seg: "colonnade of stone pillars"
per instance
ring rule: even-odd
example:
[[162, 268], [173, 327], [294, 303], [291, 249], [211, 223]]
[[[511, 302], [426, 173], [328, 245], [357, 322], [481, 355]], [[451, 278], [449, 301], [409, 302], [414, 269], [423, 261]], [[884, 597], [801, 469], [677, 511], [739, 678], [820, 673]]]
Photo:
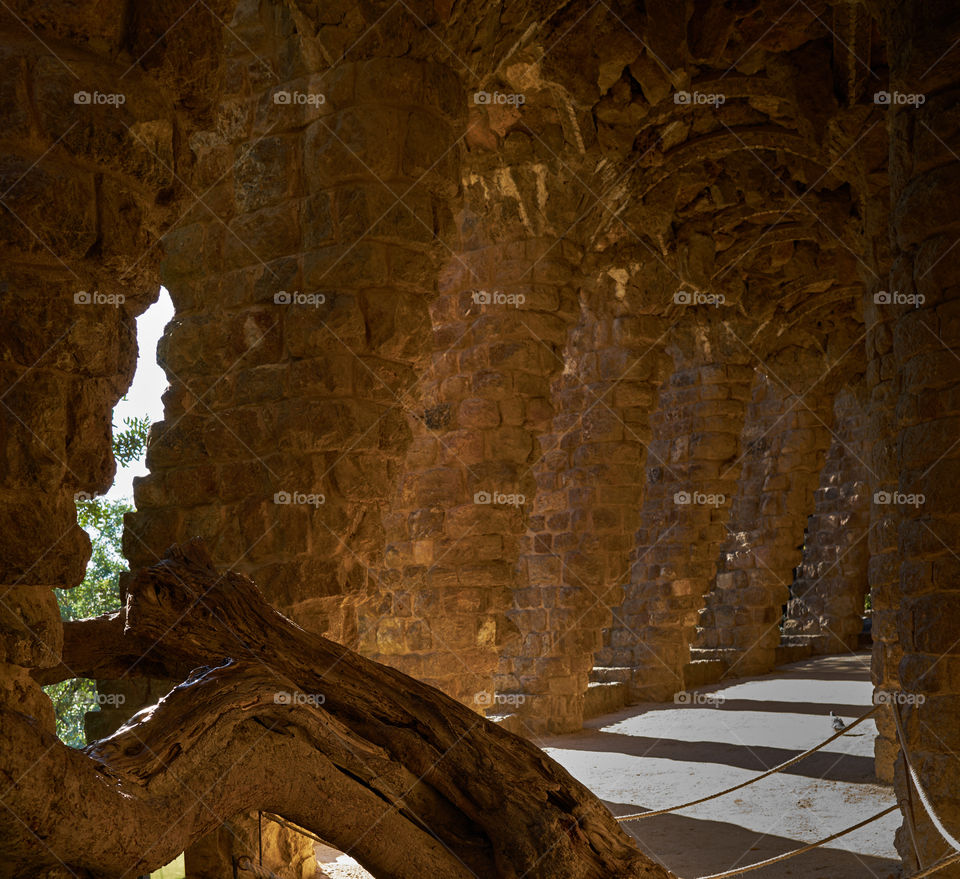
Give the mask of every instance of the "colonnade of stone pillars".
[[[887, 627], [894, 607], [899, 658], [892, 648], [893, 632], [887, 632], [876, 654], [875, 676], [879, 687], [902, 688], [903, 704], [896, 705], [905, 726], [907, 751], [939, 817], [956, 838], [960, 822], [960, 725], [956, 711], [960, 692], [960, 635], [955, 626], [960, 607], [960, 562], [954, 549], [960, 536], [955, 490], [960, 480], [960, 445], [957, 441], [960, 406], [960, 264], [953, 253], [960, 230], [960, 163], [956, 151], [956, 115], [951, 111], [960, 96], [960, 27], [953, 4], [937, 2], [924, 7], [885, 3], [890, 43], [891, 89], [906, 94], [924, 94], [925, 102], [891, 109], [891, 210], [894, 252], [889, 291], [913, 298], [903, 305], [891, 296], [877, 304], [872, 313], [890, 312], [892, 334], [883, 337], [878, 330], [870, 368], [875, 398], [889, 381], [896, 396], [893, 422], [881, 450], [891, 456], [883, 464], [881, 489], [892, 495], [877, 502], [878, 553], [870, 560], [874, 604], [883, 607]], [[951, 851], [909, 789], [903, 752], [896, 761], [895, 788], [904, 811], [913, 813], [916, 837], [902, 827], [896, 842], [909, 872]], [[960, 864], [937, 872], [946, 879], [960, 877]], [[899, 552], [884, 551], [895, 544]]]
[[809, 644], [815, 653], [839, 653], [856, 649], [862, 629], [865, 596], [869, 588], [867, 573], [869, 557], [868, 537], [871, 499], [869, 464], [869, 419], [855, 392], [844, 390], [836, 395], [834, 409], [834, 437], [830, 445], [814, 498], [814, 511], [808, 521], [801, 564], [792, 588], [784, 626], [784, 638]]
[[539, 451], [537, 440], [551, 419], [550, 381], [564, 366], [560, 355], [576, 305], [576, 290], [569, 285], [579, 255], [568, 245], [556, 246], [555, 241], [530, 239], [456, 254], [442, 274], [440, 295], [431, 307], [435, 351], [418, 394], [422, 411], [406, 456], [399, 496], [386, 517], [387, 545], [383, 582], [389, 605], [375, 602], [361, 620], [360, 649], [438, 686], [480, 710], [496, 710], [494, 676], [503, 643], [516, 632], [504, 615], [522, 582], [517, 569], [521, 536], [526, 532], [537, 489], [533, 473]]
[[700, 616], [696, 646], [707, 649], [700, 658], [720, 658], [726, 663], [726, 673], [741, 676], [765, 672], [773, 667], [780, 638], [779, 624], [783, 607], [789, 600], [793, 569], [800, 561], [804, 526], [813, 504], [813, 495], [830, 438], [832, 395], [817, 389], [798, 397], [774, 378], [758, 372], [743, 437], [743, 460], [724, 547], [718, 564], [715, 585], [706, 598], [706, 606]]
[[520, 638], [506, 646], [497, 689], [523, 695], [515, 709], [527, 732], [558, 732], [581, 728], [588, 676], [602, 643], [603, 628], [611, 623], [611, 607], [619, 607], [628, 574], [632, 537], [638, 522], [647, 445], [652, 441], [649, 414], [668, 361], [657, 341], [665, 326], [659, 317], [596, 315], [586, 307], [564, 353], [564, 361], [575, 366], [556, 380], [554, 398], [557, 411], [550, 432], [541, 437], [542, 457], [536, 470], [537, 494], [522, 545], [521, 570], [525, 584], [516, 592], [510, 617], [519, 629]]
[[713, 580], [717, 555], [727, 533], [726, 525], [739, 473], [740, 438], [754, 370], [746, 364], [703, 360], [681, 363], [661, 389], [656, 410], [652, 417], [653, 438], [649, 449], [640, 526], [636, 537], [632, 571], [622, 607], [615, 612], [605, 656], [612, 665], [632, 668], [631, 693], [637, 699], [667, 700], [684, 687], [684, 669], [703, 597]]

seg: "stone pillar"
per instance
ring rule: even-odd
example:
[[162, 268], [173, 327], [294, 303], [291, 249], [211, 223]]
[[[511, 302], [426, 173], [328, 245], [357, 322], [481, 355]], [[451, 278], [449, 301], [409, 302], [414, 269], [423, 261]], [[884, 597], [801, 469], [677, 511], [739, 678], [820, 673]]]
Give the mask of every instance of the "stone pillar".
[[207, 540], [216, 562], [253, 576], [273, 603], [301, 624], [352, 646], [358, 644], [352, 596], [379, 591], [371, 576], [384, 546], [381, 511], [393, 495], [410, 434], [407, 423], [408, 395], [417, 382], [415, 366], [427, 352], [438, 252], [449, 246], [453, 218], [447, 201], [458, 191], [455, 132], [466, 103], [455, 75], [446, 68], [410, 59], [378, 58], [341, 64], [321, 74], [304, 73], [263, 89], [257, 48], [268, 58], [275, 38], [249, 8], [235, 24], [245, 36], [229, 57], [232, 91], [224, 97], [216, 129], [194, 136], [195, 188], [209, 195], [168, 237], [164, 277], [177, 311], [159, 347], [170, 382], [163, 421], [152, 428], [147, 458], [150, 475], [135, 485], [137, 511], [129, 520], [124, 546], [133, 565], [148, 564], [171, 543], [198, 534]]
[[[382, 509], [393, 496], [409, 437], [407, 392], [417, 382], [416, 368], [429, 349], [429, 302], [435, 294], [439, 253], [449, 250], [453, 224], [449, 200], [458, 192], [458, 135], [466, 103], [457, 75], [446, 67], [409, 58], [382, 57], [347, 61], [331, 66], [305, 49], [306, 38], [286, 7], [274, 6], [266, 19], [257, 4], [242, 4], [230, 23], [223, 94], [210, 129], [194, 133], [188, 144], [193, 161], [183, 173], [201, 200], [166, 237], [162, 275], [177, 310], [160, 343], [159, 358], [169, 377], [163, 420], [152, 427], [147, 455], [150, 475], [134, 484], [137, 511], [128, 518], [123, 547], [132, 567], [153, 563], [169, 544], [196, 536], [204, 537], [216, 562], [254, 577], [272, 603], [302, 625], [355, 648], [358, 642], [355, 605], [363, 596], [381, 589], [371, 573], [379, 569], [383, 544]], [[199, 879], [227, 872], [231, 854], [249, 853], [255, 819], [238, 818], [188, 850], [188, 874]], [[270, 848], [270, 867], [286, 877], [293, 861], [286, 854], [311, 845], [302, 837]], [[372, 38], [350, 54], [352, 59], [378, 42]]]
[[[132, 379], [137, 355], [135, 319], [158, 294], [153, 230], [163, 225], [167, 211], [156, 203], [158, 190], [174, 185], [170, 165], [175, 140], [171, 97], [126, 61], [113, 65], [123, 39], [136, 37], [136, 27], [123, 34], [123, 9], [111, 2], [96, 10], [82, 3], [53, 17], [42, 7], [25, 5], [0, 21], [0, 38], [6, 48], [0, 63], [3, 151], [0, 167], [0, 427], [0, 484], [2, 545], [0, 549], [0, 702], [35, 718], [40, 729], [55, 730], [52, 703], [30, 676], [30, 668], [57, 666], [62, 648], [62, 623], [53, 588], [68, 589], [81, 583], [90, 553], [89, 539], [77, 523], [75, 498], [90, 498], [109, 489], [116, 468], [111, 449], [112, 410]], [[45, 34], [42, 42], [26, 33], [35, 28]]]
[[406, 459], [400, 494], [388, 515], [384, 612], [361, 623], [360, 649], [434, 685], [477, 709], [496, 711], [494, 675], [503, 645], [515, 630], [504, 615], [520, 582], [516, 565], [538, 488], [533, 474], [539, 451], [536, 438], [546, 430], [551, 416], [550, 381], [563, 368], [561, 353], [577, 297], [571, 284], [578, 255], [570, 246], [555, 247], [553, 241], [530, 241], [499, 244], [457, 254], [441, 276], [441, 294], [432, 307], [435, 352], [419, 393], [422, 405]]
[[[896, 396], [891, 431], [882, 447], [897, 462], [897, 480], [887, 481], [884, 467], [874, 497], [880, 534], [877, 554], [870, 562], [876, 603], [895, 612], [896, 637], [903, 650], [895, 667], [904, 704], [898, 705], [906, 730], [906, 747], [934, 808], [955, 839], [960, 835], [960, 722], [960, 637], [955, 623], [960, 612], [958, 546], [960, 542], [957, 489], [960, 478], [960, 370], [960, 265], [954, 253], [960, 226], [960, 165], [955, 148], [957, 133], [955, 107], [960, 94], [960, 24], [954, 4], [942, 1], [923, 4], [886, 3], [891, 94], [909, 96], [892, 102], [888, 112], [891, 137], [891, 228], [894, 257], [889, 290], [876, 304], [876, 312], [892, 316], [886, 346], [878, 347], [871, 365], [878, 390], [888, 380]], [[921, 862], [926, 867], [950, 850], [909, 792], [902, 752], [895, 765], [895, 788], [903, 810], [913, 809]], [[903, 827], [896, 838], [908, 873], [918, 868], [910, 836]], [[875, 669], [880, 687], [892, 685], [894, 652], [888, 648]], [[960, 877], [960, 864], [936, 873], [946, 879]]]
[[740, 438], [754, 369], [731, 358], [723, 363], [703, 359], [681, 362], [660, 391], [658, 407], [653, 417], [640, 527], [637, 532], [632, 573], [622, 608], [616, 612], [609, 636], [610, 660], [614, 665], [632, 667], [632, 696], [639, 700], [666, 700], [684, 688], [684, 668], [688, 664], [698, 611], [715, 575], [717, 557], [727, 533], [726, 526], [740, 468]]
[[497, 689], [524, 695], [516, 709], [526, 733], [560, 733], [582, 727], [584, 698], [605, 627], [611, 624], [611, 607], [619, 607], [628, 575], [631, 538], [639, 523], [639, 508], [647, 446], [651, 440], [650, 416], [667, 359], [657, 341], [664, 329], [663, 320], [649, 316], [603, 314], [601, 307], [593, 305], [600, 314], [586, 307], [563, 355], [570, 368], [555, 380], [555, 412], [550, 431], [540, 438], [542, 457], [536, 470], [537, 496], [520, 557], [525, 584], [518, 590], [510, 616], [521, 632], [502, 663]]
[[[800, 563], [804, 529], [813, 505], [813, 495], [829, 442], [832, 396], [816, 386], [808, 393], [794, 394], [776, 379], [758, 372], [743, 437], [744, 461], [715, 583], [700, 617], [697, 646], [707, 649], [696, 657], [723, 660], [727, 675], [744, 676], [768, 672], [775, 663], [783, 609], [789, 599], [794, 567]], [[809, 383], [821, 378], [814, 374]], [[809, 368], [799, 374], [811, 375]], [[796, 378], [798, 369], [789, 370]]]
[[869, 418], [854, 393], [842, 390], [835, 399], [834, 420], [835, 431], [814, 497], [814, 513], [809, 517], [801, 562], [792, 588], [783, 631], [787, 643], [809, 644], [815, 654], [844, 653], [858, 648], [863, 625], [864, 600], [869, 588], [868, 580], [870, 499], [869, 448]]

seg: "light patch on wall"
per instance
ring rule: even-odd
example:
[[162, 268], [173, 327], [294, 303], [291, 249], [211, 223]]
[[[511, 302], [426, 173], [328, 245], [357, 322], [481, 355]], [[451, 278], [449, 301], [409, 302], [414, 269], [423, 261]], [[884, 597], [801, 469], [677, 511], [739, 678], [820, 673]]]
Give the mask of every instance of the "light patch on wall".
[[617, 299], [623, 301], [626, 297], [626, 288], [629, 278], [629, 274], [626, 269], [618, 268], [607, 269], [607, 274], [615, 282], [615, 289], [614, 294]]

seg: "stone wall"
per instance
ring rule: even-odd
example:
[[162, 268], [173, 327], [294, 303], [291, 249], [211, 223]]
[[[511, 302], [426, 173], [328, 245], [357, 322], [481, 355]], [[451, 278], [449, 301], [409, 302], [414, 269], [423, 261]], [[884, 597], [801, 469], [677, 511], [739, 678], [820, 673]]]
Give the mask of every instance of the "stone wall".
[[652, 421], [653, 440], [650, 444], [640, 526], [636, 536], [632, 570], [622, 606], [610, 627], [604, 658], [611, 666], [632, 668], [631, 689], [634, 698], [664, 700], [684, 688], [683, 675], [699, 611], [715, 575], [715, 560], [727, 533], [726, 526], [740, 470], [740, 436], [754, 370], [732, 358], [711, 360], [701, 355], [700, 362], [681, 362], [661, 389]]
[[[794, 568], [800, 562], [804, 525], [813, 504], [814, 489], [830, 439], [832, 396], [821, 388], [805, 386], [794, 390], [778, 376], [760, 374], [755, 382], [743, 439], [743, 463], [713, 590], [706, 596], [706, 606], [699, 619], [697, 646], [707, 650], [699, 656], [724, 660], [726, 674], [741, 676], [767, 672], [774, 666], [782, 614], [789, 597]], [[790, 370], [791, 377], [813, 375], [812, 368]]]
[[[130, 384], [137, 357], [135, 318], [157, 297], [158, 236], [172, 220], [181, 190], [177, 172], [184, 158], [178, 144], [209, 108], [217, 57], [191, 66], [171, 58], [212, 36], [208, 17], [172, 2], [150, 25], [170, 24], [167, 15], [184, 17], [192, 30], [150, 54], [150, 65], [138, 67], [148, 29], [142, 21], [124, 19], [121, 3], [108, 4], [108, 9], [79, 4], [57, 11], [17, 2], [0, 24], [4, 46], [0, 181], [0, 245], [4, 257], [0, 287], [0, 448], [0, 490], [4, 499], [4, 543], [0, 574], [0, 701], [33, 715], [46, 729], [54, 726], [51, 702], [29, 676], [29, 668], [57, 666], [62, 645], [62, 627], [53, 588], [71, 589], [81, 581], [90, 550], [88, 536], [77, 525], [75, 502], [107, 491], [115, 473], [110, 441], [113, 408]], [[183, 77], [192, 78], [192, 87], [208, 87], [207, 96], [187, 109], [175, 105]]]
[[[853, 648], [867, 575], [874, 609], [874, 678], [879, 689], [902, 693], [907, 736], [922, 780], [951, 827], [960, 816], [952, 754], [958, 685], [954, 590], [957, 317], [955, 263], [957, 23], [949, 4], [836, 4], [835, 34], [805, 4], [664, 3], [540, 11], [423, 4], [321, 10], [264, 1], [229, 6], [17, 5], [4, 25], [0, 309], [5, 321], [0, 362], [0, 489], [7, 503], [2, 564], [0, 702], [19, 705], [50, 729], [51, 707], [28, 671], [58, 662], [61, 629], [51, 589], [79, 583], [89, 547], [75, 520], [74, 495], [104, 492], [111, 482], [110, 411], [129, 383], [136, 355], [134, 320], [165, 283], [177, 309], [158, 352], [170, 382], [123, 542], [132, 567], [153, 563], [169, 544], [202, 535], [217, 562], [254, 576], [275, 605], [302, 624], [435, 684], [484, 713], [512, 712], [527, 735], [578, 728], [591, 668], [621, 668], [634, 698], [666, 699], [685, 685], [692, 648], [738, 675], [768, 670], [776, 657], [781, 609], [799, 565], [785, 631], [811, 636], [817, 650]], [[877, 768], [913, 809], [889, 711], [878, 717]], [[943, 850], [927, 820], [916, 814], [924, 865]], [[221, 835], [193, 853], [193, 864], [216, 863], [230, 847]], [[150, 701], [159, 689], [105, 681], [102, 689]], [[925, 102], [877, 104], [881, 86]], [[898, 841], [910, 870], [918, 860], [905, 830]]]
[[814, 497], [814, 511], [807, 522], [801, 562], [792, 585], [782, 633], [792, 642], [809, 643], [816, 653], [840, 653], [857, 648], [863, 628], [864, 600], [868, 592], [869, 524], [871, 502], [869, 462], [869, 419], [854, 392], [843, 391], [835, 399], [833, 423], [835, 430]]
[[610, 292], [602, 287], [583, 297], [581, 314], [563, 356], [567, 367], [554, 383], [556, 414], [540, 442], [542, 456], [535, 471], [536, 487], [533, 512], [522, 544], [521, 569], [524, 586], [515, 593], [509, 616], [521, 633], [503, 654], [497, 691], [518, 696], [516, 709], [526, 732], [560, 732], [581, 728], [588, 677], [603, 643], [603, 630], [611, 625], [629, 574], [632, 536], [638, 525], [647, 447], [651, 440], [649, 412], [669, 359], [657, 342], [665, 327], [658, 318], [620, 313], [608, 306]]
[[[148, 455], [150, 476], [136, 485], [137, 512], [130, 520], [125, 546], [133, 565], [148, 563], [169, 544], [197, 534], [208, 540], [217, 561], [254, 576], [277, 605], [302, 624], [355, 646], [358, 642], [356, 612], [343, 595], [379, 594], [380, 585], [371, 578], [385, 545], [381, 511], [395, 491], [414, 420], [425, 416], [417, 401], [415, 365], [427, 358], [430, 338], [430, 305], [441, 251], [448, 250], [455, 230], [448, 200], [457, 187], [455, 130], [466, 106], [456, 76], [438, 65], [387, 57], [347, 61], [318, 74], [306, 56], [275, 57], [277, 41], [290, 40], [296, 25], [287, 13], [264, 29], [255, 7], [246, 6], [230, 25], [236, 39], [228, 46], [229, 84], [215, 128], [196, 134], [191, 145], [197, 157], [194, 187], [209, 194], [167, 239], [163, 273], [177, 312], [161, 343], [160, 358], [170, 380], [164, 419], [152, 430]], [[272, 77], [263, 72], [264, 55], [276, 68]]]
[[[879, 326], [870, 364], [874, 400], [889, 389], [897, 404], [881, 414], [876, 463], [884, 496], [874, 496], [876, 553], [871, 560], [871, 586], [875, 605], [882, 609], [881, 633], [875, 651], [875, 679], [879, 687], [905, 697], [897, 707], [904, 722], [907, 747], [920, 780], [946, 826], [955, 834], [960, 822], [956, 754], [958, 746], [957, 702], [960, 691], [960, 646], [955, 619], [960, 608], [956, 592], [958, 562], [955, 550], [958, 532], [956, 488], [960, 464], [960, 446], [957, 442], [957, 361], [960, 339], [957, 261], [948, 254], [955, 244], [960, 224], [955, 196], [960, 175], [960, 162], [950, 144], [957, 139], [957, 116], [951, 111], [960, 93], [960, 59], [952, 48], [960, 37], [960, 23], [951, 4], [935, 3], [920, 10], [890, 4], [887, 10], [892, 47], [890, 88], [902, 94], [925, 94], [924, 103], [891, 111], [891, 204], [893, 263], [886, 293], [915, 298], [904, 303], [891, 295], [873, 303]], [[899, 799], [913, 814], [919, 859], [906, 824], [898, 835], [898, 846], [909, 871], [928, 864], [950, 851], [909, 789], [902, 751], [895, 765], [895, 785]], [[939, 872], [944, 877], [960, 876], [960, 866], [954, 865]]]

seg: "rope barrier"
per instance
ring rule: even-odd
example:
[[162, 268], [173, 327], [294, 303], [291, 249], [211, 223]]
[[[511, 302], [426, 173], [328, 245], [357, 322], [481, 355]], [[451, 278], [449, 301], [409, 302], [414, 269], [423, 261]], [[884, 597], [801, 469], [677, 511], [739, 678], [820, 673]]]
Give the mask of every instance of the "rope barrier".
[[877, 704], [869, 711], [818, 745], [788, 760], [757, 776], [739, 784], [721, 791], [684, 804], [658, 810], [652, 810], [616, 817], [617, 822], [632, 821], [664, 814], [684, 809], [725, 795], [738, 790], [783, 770], [801, 761], [849, 731], [870, 717], [881, 707]]
[[852, 832], [898, 809], [898, 805], [893, 805], [868, 818], [818, 841], [769, 859], [751, 864], [744, 867], [702, 877], [698, 879], [724, 879], [772, 865], [815, 849], [827, 843]]
[[[826, 746], [875, 714], [881, 706], [878, 704], [850, 724], [814, 747], [744, 782], [713, 794], [680, 805], [658, 810], [653, 810], [617, 817], [617, 821], [622, 823], [674, 812], [715, 799], [741, 789], [792, 766]], [[914, 768], [907, 748], [901, 718], [895, 705], [891, 701], [890, 706], [895, 718], [898, 736], [908, 771], [922, 804], [935, 827], [944, 839], [957, 852], [912, 875], [907, 879], [923, 879], [950, 865], [960, 862], [960, 844], [946, 829], [934, 810]], [[806, 853], [853, 832], [897, 810], [899, 806], [895, 804], [870, 817], [825, 838], [774, 857], [742, 867], [704, 876], [697, 879], [726, 879], [766, 867]], [[269, 820], [323, 844], [324, 840], [276, 815], [267, 813]], [[236, 865], [266, 879], [277, 879], [273, 873], [252, 863], [249, 858], [242, 857]]]
[[919, 797], [932, 823], [942, 837], [951, 847], [955, 852], [960, 853], [960, 843], [948, 832], [943, 823], [933, 808], [914, 768], [906, 742], [906, 736], [903, 728], [899, 710], [892, 701], [890, 705], [894, 716], [897, 732], [908, 773], [916, 788]]
[[934, 873], [947, 866], [960, 862], [960, 853], [948, 856], [918, 873], [914, 874], [906, 879], [922, 879]]

